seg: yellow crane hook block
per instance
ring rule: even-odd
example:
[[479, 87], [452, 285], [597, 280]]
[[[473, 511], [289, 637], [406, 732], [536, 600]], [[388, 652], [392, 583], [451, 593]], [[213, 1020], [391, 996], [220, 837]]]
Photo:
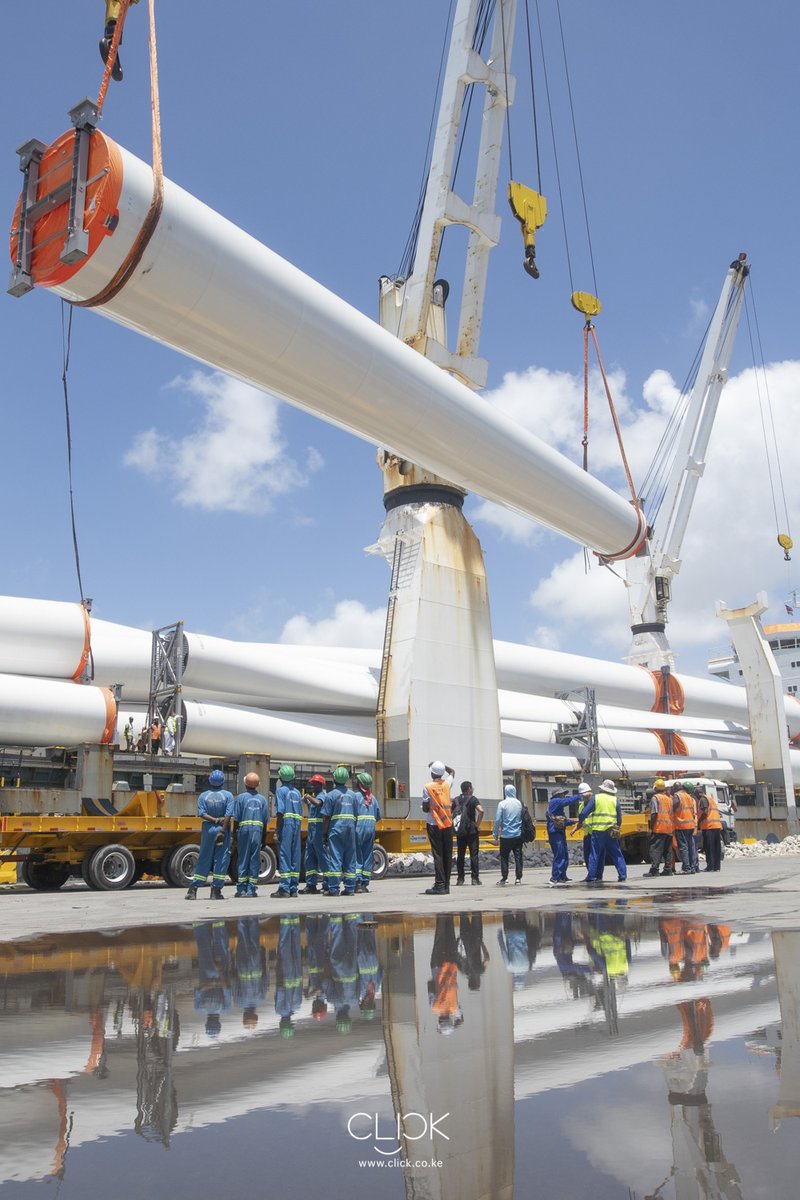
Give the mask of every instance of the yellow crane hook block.
[[511, 181], [509, 185], [508, 196], [512, 212], [521, 225], [525, 249], [525, 255], [523, 263], [525, 271], [535, 279], [540, 276], [535, 260], [535, 237], [537, 229], [544, 224], [547, 213], [547, 205], [545, 197], [527, 186]]
[[602, 306], [600, 300], [595, 296], [587, 292], [577, 291], [572, 293], [571, 298], [571, 302], [574, 308], [586, 316], [587, 320], [592, 317], [597, 315], [601, 312]]
[[784, 552], [784, 557], [785, 561], [792, 561], [789, 552], [793, 547], [793, 540], [788, 534], [780, 533], [777, 537], [777, 541]]

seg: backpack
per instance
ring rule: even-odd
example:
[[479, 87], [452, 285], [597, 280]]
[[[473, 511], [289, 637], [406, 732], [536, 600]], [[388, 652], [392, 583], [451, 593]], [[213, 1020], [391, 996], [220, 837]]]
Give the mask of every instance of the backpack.
[[521, 827], [522, 844], [532, 843], [535, 839], [536, 833], [535, 824], [529, 810], [526, 805], [522, 802]]

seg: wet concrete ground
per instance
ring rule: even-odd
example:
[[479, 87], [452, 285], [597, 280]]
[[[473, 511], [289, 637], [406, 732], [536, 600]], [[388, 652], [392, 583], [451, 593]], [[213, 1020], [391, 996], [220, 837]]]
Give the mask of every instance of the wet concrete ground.
[[[520, 886], [497, 887], [499, 872], [485, 872], [483, 887], [452, 887], [449, 896], [433, 897], [423, 894], [433, 883], [432, 876], [394, 877], [373, 883], [368, 896], [324, 901], [324, 911], [342, 913], [367, 904], [373, 912], [400, 912], [410, 915], [456, 912], [473, 907], [484, 911], [523, 907], [558, 907], [620, 899], [658, 906], [660, 911], [695, 911], [712, 919], [716, 913], [735, 920], [741, 927], [780, 928], [800, 927], [800, 856], [775, 859], [741, 859], [724, 863], [720, 874], [650, 879], [643, 864], [630, 867], [627, 884], [619, 885], [612, 877], [599, 888], [588, 888], [576, 879], [568, 888], [549, 889], [547, 869], [528, 870]], [[258, 899], [234, 899], [232, 887], [226, 887], [224, 902], [211, 902], [209, 889], [202, 889], [196, 902], [185, 901], [183, 892], [160, 884], [143, 884], [119, 893], [94, 892], [77, 883], [55, 893], [34, 893], [22, 888], [0, 889], [0, 941], [44, 933], [82, 929], [108, 929], [215, 918], [236, 919], [243, 913], [266, 917], [277, 912], [308, 913], [322, 909], [320, 896], [301, 896], [291, 901], [268, 898], [275, 885], [262, 887]], [[573, 875], [580, 876], [580, 868], [571, 868]]]
[[701, 878], [652, 880], [635, 867], [627, 887], [547, 889], [545, 872], [531, 872], [521, 887], [453, 888], [448, 898], [423, 896], [428, 879], [386, 880], [365, 897], [340, 898], [321, 911], [314, 898], [187, 903], [179, 892], [150, 884], [116, 895], [74, 887], [57, 894], [10, 892], [0, 895], [0, 1200], [150, 1195], [193, 1200], [200, 1194], [243, 1200], [258, 1196], [303, 1200], [311, 1196], [521, 1200], [534, 1196], [602, 1200], [788, 1200], [796, 1196], [800, 1110], [800, 921], [795, 860], [734, 862], [706, 888]]

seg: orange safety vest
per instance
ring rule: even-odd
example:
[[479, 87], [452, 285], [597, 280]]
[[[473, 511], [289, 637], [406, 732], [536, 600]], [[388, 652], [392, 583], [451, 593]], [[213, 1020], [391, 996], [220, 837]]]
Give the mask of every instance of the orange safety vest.
[[673, 809], [674, 817], [674, 824], [676, 829], [697, 829], [697, 816], [695, 800], [687, 791], [681, 790], [677, 792], [678, 807]]
[[687, 949], [687, 961], [694, 965], [702, 965], [709, 960], [709, 947], [707, 927], [703, 925], [686, 928], [685, 937], [685, 942]]
[[679, 918], [665, 918], [660, 923], [660, 931], [667, 943], [668, 951], [668, 961], [671, 966], [680, 964], [683, 958], [683, 946], [684, 922]]
[[433, 1011], [439, 1016], [450, 1016], [458, 1009], [457, 982], [457, 975], [458, 969], [456, 963], [444, 963], [437, 974], [435, 996], [432, 1006]]
[[721, 817], [716, 799], [709, 794], [706, 798], [708, 802], [708, 808], [700, 814], [699, 828], [703, 830], [707, 830], [722, 829], [722, 822]]
[[450, 799], [450, 786], [445, 780], [435, 779], [428, 783], [425, 789], [430, 799], [430, 813], [436, 826], [441, 829], [452, 828], [452, 813]]
[[672, 805], [672, 797], [664, 791], [654, 793], [653, 799], [657, 802], [657, 809], [654, 815], [652, 830], [653, 834], [672, 834], [674, 830], [674, 825]]

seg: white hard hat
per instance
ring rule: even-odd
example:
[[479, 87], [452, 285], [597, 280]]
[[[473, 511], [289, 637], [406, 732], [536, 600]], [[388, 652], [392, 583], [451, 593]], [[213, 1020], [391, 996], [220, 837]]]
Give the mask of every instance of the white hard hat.
[[602, 782], [601, 787], [602, 791], [610, 793], [615, 794], [617, 790], [617, 788], [613, 781], [607, 779]]
[[433, 776], [441, 777], [445, 775], [446, 769], [444, 762], [438, 761], [431, 762], [430, 771]]
[[592, 789], [587, 783], [583, 782], [578, 786], [578, 792], [583, 795], [587, 795], [592, 793]]

